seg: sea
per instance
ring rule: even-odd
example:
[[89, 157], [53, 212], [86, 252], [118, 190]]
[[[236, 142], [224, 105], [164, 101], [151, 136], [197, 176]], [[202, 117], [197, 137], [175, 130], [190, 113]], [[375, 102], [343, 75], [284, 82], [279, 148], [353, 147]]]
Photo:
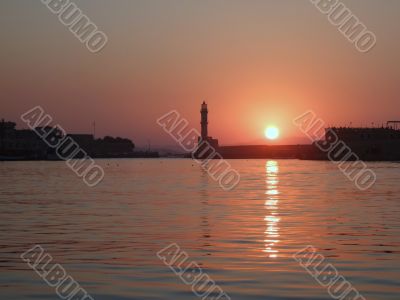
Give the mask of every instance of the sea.
[[169, 246], [178, 247], [188, 262], [194, 262], [225, 295], [222, 299], [241, 300], [332, 300], [332, 287], [323, 284], [295, 258], [295, 254], [307, 247], [312, 247], [345, 281], [347, 285], [360, 293], [358, 300], [400, 300], [400, 163], [372, 162], [367, 164], [377, 175], [377, 182], [366, 191], [361, 191], [332, 162], [291, 160], [228, 160], [231, 167], [239, 173], [241, 180], [234, 190], [226, 191], [196, 161], [188, 159], [111, 159], [95, 161], [104, 169], [105, 177], [96, 187], [90, 187], [63, 162], [0, 162], [0, 298], [10, 300], [31, 300], [62, 299], [58, 294], [60, 287], [51, 285], [45, 269], [38, 273], [33, 260], [30, 265], [26, 259], [33, 247], [40, 247], [54, 265], [59, 264], [68, 276], [88, 294], [85, 300], [190, 300], [219, 298], [196, 294], [194, 285], [189, 283], [164, 260], [160, 259], [158, 253]]

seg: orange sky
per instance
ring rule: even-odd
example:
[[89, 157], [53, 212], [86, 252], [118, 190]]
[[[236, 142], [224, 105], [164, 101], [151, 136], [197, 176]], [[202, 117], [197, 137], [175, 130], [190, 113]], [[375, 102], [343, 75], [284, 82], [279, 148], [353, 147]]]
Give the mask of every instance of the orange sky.
[[390, 119], [400, 119], [399, 99], [400, 89], [400, 44], [398, 37], [400, 2], [396, 0], [385, 0], [385, 6], [380, 0], [342, 1], [377, 35], [377, 46], [368, 54], [361, 54], [328, 21], [309, 1], [287, 0], [216, 1], [164, 0], [129, 1], [125, 0], [98, 0], [74, 1], [109, 36], [109, 43], [103, 51], [93, 55], [38, 1], [13, 0], [0, 2], [0, 15], [2, 43], [0, 50], [2, 69], [0, 82], [2, 117], [11, 120], [19, 120], [20, 114], [39, 104], [67, 130], [73, 132], [91, 132], [91, 122], [96, 119], [98, 135], [117, 135], [131, 138], [140, 146], [146, 145], [149, 139], [153, 145], [173, 145], [171, 139], [156, 125], [156, 119], [174, 108], [199, 128], [199, 105], [204, 99], [210, 104], [210, 135], [219, 138], [221, 144], [265, 143], [264, 130], [267, 125], [277, 125], [281, 130], [282, 138], [277, 142], [285, 144], [307, 141], [292, 124], [292, 119], [308, 110], [312, 110], [330, 125], [361, 125], [380, 124]]

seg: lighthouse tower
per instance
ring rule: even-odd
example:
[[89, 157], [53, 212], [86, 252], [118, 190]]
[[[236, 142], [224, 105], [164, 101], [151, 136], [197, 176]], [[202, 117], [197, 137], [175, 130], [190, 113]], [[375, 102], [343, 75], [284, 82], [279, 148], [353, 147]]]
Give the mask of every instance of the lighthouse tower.
[[201, 106], [201, 111], [200, 109], [201, 117], [201, 135], [198, 140], [199, 144], [206, 142], [210, 145], [216, 149], [220, 146], [217, 139], [214, 139], [210, 136], [208, 134], [208, 107], [205, 101], [204, 101]]
[[208, 108], [206, 103], [205, 100], [201, 106], [201, 140], [203, 141], [207, 141], [208, 139]]
[[198, 147], [194, 153], [194, 157], [202, 159], [205, 158], [214, 153], [215, 155], [215, 151], [219, 149], [219, 143], [217, 139], [213, 139], [212, 137], [208, 136], [208, 107], [205, 101], [204, 101], [201, 106], [201, 111], [200, 109], [201, 117], [201, 135], [198, 139]]

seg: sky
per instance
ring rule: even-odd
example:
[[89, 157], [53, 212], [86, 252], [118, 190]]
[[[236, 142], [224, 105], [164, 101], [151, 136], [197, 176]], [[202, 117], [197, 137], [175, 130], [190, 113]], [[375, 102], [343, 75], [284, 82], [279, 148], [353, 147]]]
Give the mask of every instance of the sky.
[[400, 42], [398, 38], [400, 26], [400, 0], [353, 0], [341, 1], [377, 36], [377, 44], [369, 53], [360, 53], [309, 0], [85, 0], [73, 2], [109, 37], [108, 45], [100, 52], [95, 54], [88, 51], [45, 5], [38, 0], [0, 0], [1, 70], [0, 74], [1, 108], [0, 118], [16, 121], [19, 127], [24, 127], [19, 116], [36, 105], [40, 105], [69, 133], [92, 133], [92, 122], [96, 120], [96, 136], [110, 135], [130, 138], [139, 146], [165, 146], [175, 144], [157, 124], [155, 120], [171, 110], [176, 110], [189, 121], [191, 127], [200, 128], [200, 105], [204, 99], [209, 105], [209, 133], [223, 145], [270, 143], [263, 137], [266, 126], [278, 126], [282, 135], [275, 143], [288, 144], [308, 141], [291, 121], [310, 109], [329, 125], [345, 126], [351, 124], [361, 126], [384, 123], [388, 120], [400, 120]]

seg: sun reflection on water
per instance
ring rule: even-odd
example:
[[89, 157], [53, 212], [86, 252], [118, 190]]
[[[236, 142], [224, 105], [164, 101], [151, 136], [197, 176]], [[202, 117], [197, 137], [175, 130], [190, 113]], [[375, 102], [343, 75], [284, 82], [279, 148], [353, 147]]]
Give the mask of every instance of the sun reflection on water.
[[278, 185], [279, 183], [279, 167], [277, 161], [268, 161], [266, 164], [266, 196], [265, 207], [268, 213], [264, 219], [267, 227], [265, 231], [265, 248], [263, 251], [268, 254], [269, 258], [274, 258], [278, 257], [279, 252], [276, 245], [279, 241], [280, 234], [279, 233], [279, 226], [280, 218], [278, 213], [279, 195]]

